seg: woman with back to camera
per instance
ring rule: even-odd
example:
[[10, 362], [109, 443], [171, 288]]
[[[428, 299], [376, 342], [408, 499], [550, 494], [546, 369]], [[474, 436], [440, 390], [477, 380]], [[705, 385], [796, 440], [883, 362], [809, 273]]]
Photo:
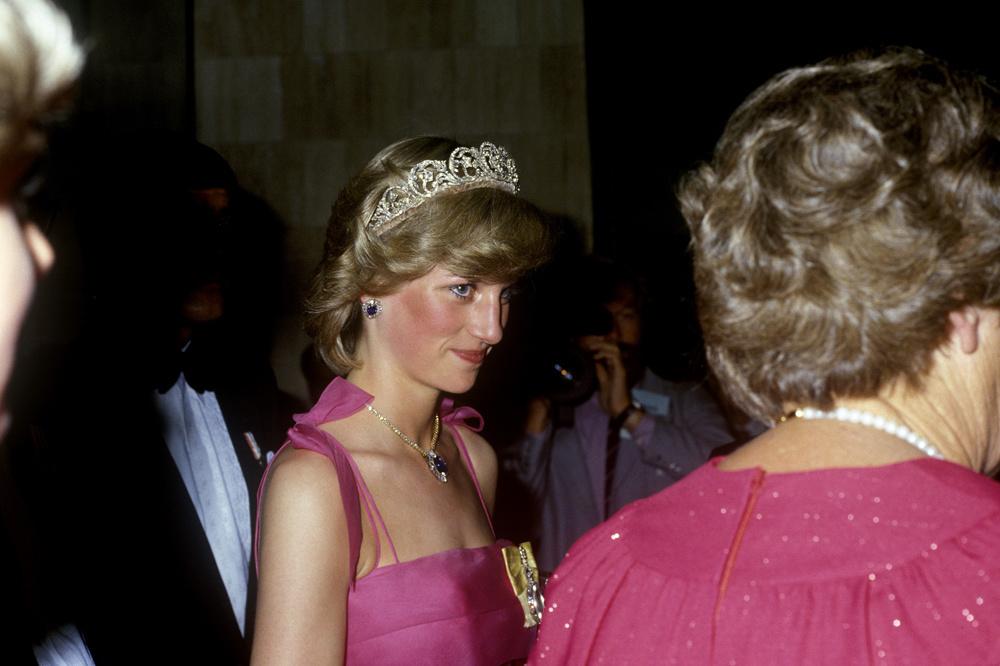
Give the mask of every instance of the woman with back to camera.
[[333, 208], [325, 250], [307, 301], [307, 328], [328, 365], [347, 378], [335, 378], [309, 413], [300, 415], [265, 478], [258, 529], [259, 594], [253, 663], [353, 664], [438, 663], [496, 664], [526, 657], [533, 635], [507, 572], [490, 520], [498, 469], [493, 449], [475, 432], [482, 424], [478, 414], [469, 408], [455, 409], [441, 394], [467, 392], [492, 346], [501, 340], [514, 281], [546, 260], [548, 234], [536, 208], [515, 196], [519, 180], [514, 163], [503, 149], [488, 143], [464, 148], [448, 140], [426, 137], [401, 141], [382, 150], [342, 191]]
[[550, 582], [546, 618], [531, 663], [713, 663], [717, 664], [1000, 663], [1000, 486], [987, 477], [1000, 463], [1000, 124], [997, 92], [980, 80], [911, 49], [834, 60], [781, 73], [755, 92], [731, 117], [711, 161], [684, 181], [679, 194], [692, 234], [700, 315], [711, 365], [738, 406], [775, 426], [725, 459], [716, 459], [657, 496], [631, 505], [578, 541]]

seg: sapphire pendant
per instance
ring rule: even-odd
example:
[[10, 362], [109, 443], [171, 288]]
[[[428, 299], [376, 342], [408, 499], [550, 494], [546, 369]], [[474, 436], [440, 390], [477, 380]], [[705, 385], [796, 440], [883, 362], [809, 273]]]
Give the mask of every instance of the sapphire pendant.
[[445, 483], [448, 481], [447, 475], [448, 467], [447, 463], [444, 458], [437, 454], [435, 451], [431, 450], [426, 453], [424, 457], [431, 472], [440, 482]]

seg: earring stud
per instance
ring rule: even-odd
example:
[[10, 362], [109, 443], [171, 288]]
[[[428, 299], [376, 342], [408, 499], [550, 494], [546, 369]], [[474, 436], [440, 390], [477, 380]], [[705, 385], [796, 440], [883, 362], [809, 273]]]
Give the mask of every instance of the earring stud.
[[361, 303], [362, 313], [369, 319], [373, 319], [379, 315], [383, 310], [381, 302], [375, 298], [369, 298]]

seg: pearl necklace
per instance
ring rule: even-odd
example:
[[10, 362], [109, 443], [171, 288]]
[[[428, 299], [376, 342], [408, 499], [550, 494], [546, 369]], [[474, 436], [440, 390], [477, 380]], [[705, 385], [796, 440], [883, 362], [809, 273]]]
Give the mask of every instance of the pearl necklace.
[[404, 433], [387, 418], [369, 404], [365, 404], [366, 408], [403, 441], [422, 455], [429, 469], [436, 479], [443, 483], [447, 482], [447, 475], [448, 469], [447, 462], [436, 451], [440, 433], [440, 416], [435, 414], [433, 431], [429, 448], [426, 452], [420, 447], [419, 443]]
[[868, 426], [899, 438], [931, 457], [944, 460], [944, 456], [927, 440], [901, 424], [879, 415], [864, 411], [839, 407], [832, 411], [824, 411], [809, 407], [797, 409], [780, 420], [785, 421], [791, 418], [798, 418], [808, 420], [827, 419]]

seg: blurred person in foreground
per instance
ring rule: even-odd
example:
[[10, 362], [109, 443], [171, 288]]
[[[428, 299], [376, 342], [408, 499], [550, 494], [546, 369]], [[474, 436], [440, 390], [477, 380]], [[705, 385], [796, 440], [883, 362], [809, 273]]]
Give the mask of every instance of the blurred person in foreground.
[[[68, 110], [83, 62], [83, 53], [75, 41], [69, 20], [60, 10], [45, 0], [0, 0], [0, 445], [9, 426], [7, 384], [14, 366], [19, 332], [38, 279], [53, 262], [52, 248], [39, 229], [24, 217], [25, 182], [31, 180], [32, 165], [44, 152], [47, 142], [46, 127], [63, 116]], [[0, 589], [0, 663], [31, 663], [30, 641], [20, 597], [25, 591], [21, 588], [12, 589], [5, 582]], [[5, 530], [0, 525], [0, 569], [6, 572], [16, 569], [16, 557]], [[82, 653], [80, 663], [87, 663]]]
[[7, 429], [9, 418], [6, 408], [5, 388], [13, 367], [18, 333], [29, 304], [38, 276], [46, 271], [53, 261], [52, 249], [38, 228], [20, 217], [17, 210], [21, 187], [34, 162], [44, 151], [46, 143], [45, 125], [62, 115], [68, 108], [75, 82], [83, 63], [82, 52], [74, 40], [70, 23], [63, 13], [45, 0], [0, 0], [0, 438]]
[[573, 342], [590, 368], [579, 368], [593, 378], [581, 403], [572, 408], [570, 423], [559, 423], [553, 412], [561, 408], [558, 400], [539, 398], [530, 403], [524, 436], [519, 443], [516, 470], [520, 478], [533, 490], [541, 504], [541, 527], [538, 539], [538, 563], [542, 570], [550, 573], [578, 538], [628, 503], [659, 492], [706, 462], [714, 448], [733, 440], [719, 406], [701, 382], [673, 382], [656, 375], [644, 362], [641, 344], [650, 342], [642, 336], [645, 300], [640, 280], [625, 268], [591, 256], [579, 264], [571, 281], [579, 293], [568, 319], [579, 318]]
[[1000, 487], [988, 477], [1000, 464], [1000, 98], [985, 82], [916, 51], [903, 48], [874, 56], [862, 54], [781, 73], [751, 95], [730, 119], [711, 161], [685, 179], [679, 194], [692, 234], [700, 312], [710, 364], [739, 407], [775, 426], [727, 457], [714, 460], [663, 493], [630, 506], [577, 542], [550, 582], [546, 616], [532, 663], [850, 663], [999, 663]]

